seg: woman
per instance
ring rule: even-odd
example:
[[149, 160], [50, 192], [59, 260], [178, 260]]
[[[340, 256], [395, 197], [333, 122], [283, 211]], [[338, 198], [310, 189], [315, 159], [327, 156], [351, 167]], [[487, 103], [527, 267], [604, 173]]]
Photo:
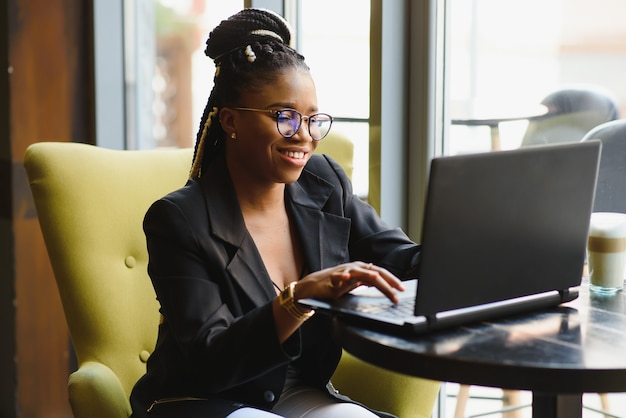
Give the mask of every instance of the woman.
[[148, 270], [161, 306], [162, 321], [156, 348], [148, 363], [147, 372], [136, 385], [131, 396], [134, 417], [174, 416], [179, 417], [371, 417], [388, 415], [368, 410], [335, 391], [329, 381], [341, 356], [341, 348], [333, 337], [331, 319], [299, 307], [297, 300], [308, 297], [334, 299], [361, 285], [376, 287], [394, 302], [403, 287], [400, 279], [415, 277], [420, 247], [399, 230], [384, 224], [371, 207], [352, 194], [351, 184], [339, 165], [328, 157], [313, 154], [318, 142], [328, 133], [333, 118], [318, 111], [315, 86], [303, 57], [290, 47], [289, 25], [278, 15], [264, 10], [246, 9], [224, 21], [210, 33], [205, 53], [216, 62], [214, 85], [200, 125], [190, 177], [185, 187], [155, 202], [146, 214], [144, 225], [150, 258]]

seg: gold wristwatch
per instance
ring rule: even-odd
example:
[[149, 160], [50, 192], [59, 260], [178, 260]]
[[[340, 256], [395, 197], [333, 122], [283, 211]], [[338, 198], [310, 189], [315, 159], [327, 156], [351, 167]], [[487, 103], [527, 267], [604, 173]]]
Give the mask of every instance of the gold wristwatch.
[[305, 321], [314, 315], [315, 311], [313, 310], [306, 310], [298, 306], [294, 297], [294, 289], [297, 282], [293, 281], [279, 294], [279, 303], [291, 316], [300, 321]]

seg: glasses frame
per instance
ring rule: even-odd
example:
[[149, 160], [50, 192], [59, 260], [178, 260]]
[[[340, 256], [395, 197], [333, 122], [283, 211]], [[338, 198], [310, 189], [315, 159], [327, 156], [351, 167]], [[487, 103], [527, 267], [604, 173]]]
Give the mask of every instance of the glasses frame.
[[[307, 130], [312, 139], [316, 141], [320, 141], [326, 137], [330, 131], [334, 118], [329, 114], [321, 112], [306, 116], [294, 109], [289, 108], [277, 109], [263, 109], [243, 107], [233, 107], [232, 110], [249, 111], [263, 113], [265, 113], [271, 116], [275, 117], [277, 130], [282, 137], [286, 138], [290, 138], [296, 135], [299, 131], [302, 125], [303, 121], [307, 121]], [[288, 112], [295, 112], [299, 118], [298, 124], [291, 135], [286, 135], [281, 132], [279, 125], [279, 117], [282, 112]], [[311, 132], [309, 120], [320, 115], [322, 115], [329, 118], [330, 124], [326, 133], [319, 139], [314, 138]]]

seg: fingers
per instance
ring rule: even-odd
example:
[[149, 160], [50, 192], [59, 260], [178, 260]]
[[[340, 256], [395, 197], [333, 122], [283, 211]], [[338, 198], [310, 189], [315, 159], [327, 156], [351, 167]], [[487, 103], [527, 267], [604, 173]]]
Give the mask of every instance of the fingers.
[[381, 284], [386, 283], [390, 287], [402, 291], [404, 290], [404, 287], [401, 280], [400, 280], [394, 275], [385, 268], [374, 265], [371, 263], [361, 263], [360, 267], [367, 275], [363, 277], [368, 277], [372, 280], [369, 281], [365, 279], [363, 280], [364, 284], [373, 285], [377, 287], [376, 284]]
[[388, 298], [396, 304], [398, 300], [394, 290], [404, 291], [404, 287], [401, 281], [386, 269], [376, 266], [371, 263], [358, 262], [354, 262], [339, 266], [340, 270], [333, 271], [328, 277], [327, 285], [336, 297], [340, 296], [348, 292], [361, 285], [375, 287]]

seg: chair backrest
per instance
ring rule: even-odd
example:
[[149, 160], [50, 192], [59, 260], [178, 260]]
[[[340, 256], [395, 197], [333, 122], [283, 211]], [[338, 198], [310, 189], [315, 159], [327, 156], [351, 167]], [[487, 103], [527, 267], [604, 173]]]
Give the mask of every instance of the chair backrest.
[[598, 139], [602, 141], [602, 148], [593, 211], [615, 212], [626, 213], [626, 118], [614, 121], [602, 124], [592, 129], [584, 136], [583, 141]]
[[347, 137], [340, 133], [335, 132], [331, 130], [327, 137], [320, 141], [315, 152], [321, 154], [326, 154], [335, 159], [344, 170], [350, 179], [352, 178], [353, 168], [354, 146], [353, 142]]
[[558, 90], [548, 95], [540, 102], [548, 108], [547, 114], [540, 118], [530, 121], [522, 141], [521, 146], [535, 145], [552, 143], [579, 142], [589, 130], [598, 125], [609, 121], [616, 120], [619, 116], [619, 108], [614, 98], [609, 94], [597, 88], [584, 88], [580, 87]]
[[183, 185], [187, 179], [192, 157], [192, 150], [117, 151], [84, 144], [43, 142], [31, 145], [27, 150], [24, 160], [42, 231], [58, 287], [79, 366], [87, 362], [98, 362], [107, 366], [117, 375], [128, 397], [138, 378], [145, 373], [145, 363], [155, 344], [159, 318], [158, 303], [146, 270], [148, 258], [142, 226], [143, 217], [150, 204], [158, 198]]

